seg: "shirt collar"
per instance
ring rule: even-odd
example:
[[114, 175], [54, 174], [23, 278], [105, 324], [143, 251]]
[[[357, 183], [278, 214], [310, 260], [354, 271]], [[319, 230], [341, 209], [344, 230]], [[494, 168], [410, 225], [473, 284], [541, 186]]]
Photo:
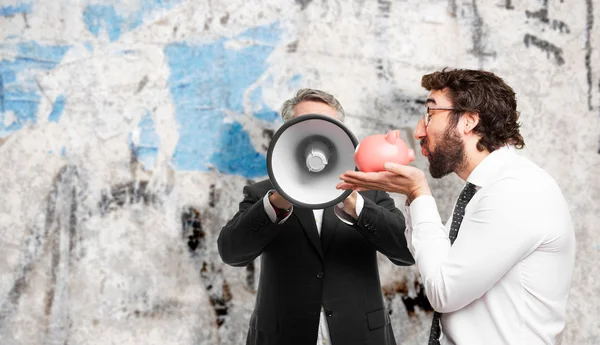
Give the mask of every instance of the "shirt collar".
[[510, 154], [514, 154], [516, 151], [515, 147], [510, 145], [506, 145], [489, 154], [481, 163], [477, 165], [468, 177], [467, 181], [479, 187], [484, 187], [492, 181], [497, 170], [503, 165]]

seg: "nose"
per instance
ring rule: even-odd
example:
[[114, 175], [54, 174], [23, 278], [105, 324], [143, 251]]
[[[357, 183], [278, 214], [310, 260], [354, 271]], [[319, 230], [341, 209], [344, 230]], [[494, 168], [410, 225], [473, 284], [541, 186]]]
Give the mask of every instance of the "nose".
[[415, 130], [415, 139], [420, 140], [424, 139], [426, 136], [426, 129], [423, 118], [421, 118], [417, 124]]

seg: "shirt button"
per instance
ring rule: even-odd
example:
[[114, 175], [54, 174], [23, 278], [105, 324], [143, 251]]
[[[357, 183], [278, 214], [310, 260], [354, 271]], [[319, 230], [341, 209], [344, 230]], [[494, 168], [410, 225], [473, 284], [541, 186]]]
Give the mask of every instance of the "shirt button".
[[327, 317], [331, 317], [333, 314], [333, 312], [332, 311], [327, 309], [325, 312], [325, 314]]
[[319, 272], [316, 276], [318, 276], [316, 277], [320, 279], [323, 278], [324, 274], [323, 272]]

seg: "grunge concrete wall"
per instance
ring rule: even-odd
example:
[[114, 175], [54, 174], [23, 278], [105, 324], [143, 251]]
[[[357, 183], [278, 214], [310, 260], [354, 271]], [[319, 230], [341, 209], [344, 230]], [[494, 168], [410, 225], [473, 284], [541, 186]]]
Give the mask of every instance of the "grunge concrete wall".
[[[399, 127], [407, 138], [422, 115], [425, 92], [420, 86], [420, 76], [446, 66], [487, 69], [497, 73], [516, 89], [527, 146], [524, 153], [555, 176], [571, 207], [578, 244], [564, 344], [593, 345], [600, 344], [600, 279], [600, 53], [600, 2], [589, 0], [488, 0], [321, 1], [63, 0], [0, 0], [0, 344], [242, 344], [253, 304], [261, 260], [245, 268], [226, 267], [218, 257], [215, 240], [222, 225], [235, 213], [243, 184], [266, 177], [265, 153], [270, 137], [281, 123], [275, 111], [299, 87], [321, 88], [337, 95], [349, 114], [347, 124], [359, 138]], [[396, 267], [381, 259], [381, 278], [399, 344], [425, 344], [431, 316], [414, 267]], [[457, 177], [432, 182], [442, 215], [446, 218], [461, 186]], [[414, 164], [426, 169], [426, 161], [420, 156]]]

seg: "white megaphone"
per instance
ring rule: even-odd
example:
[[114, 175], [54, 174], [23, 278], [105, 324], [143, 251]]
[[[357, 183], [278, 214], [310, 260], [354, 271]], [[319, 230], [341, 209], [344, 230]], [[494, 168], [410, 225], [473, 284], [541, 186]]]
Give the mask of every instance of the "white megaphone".
[[348, 170], [356, 170], [354, 155], [358, 141], [351, 131], [340, 121], [330, 116], [315, 114], [306, 114], [292, 119], [286, 122], [278, 129], [270, 143], [267, 154], [267, 167], [270, 180], [276, 190], [287, 200], [293, 204], [301, 207], [313, 209], [322, 209], [336, 204], [345, 199], [352, 191], [339, 190], [334, 187], [340, 182], [339, 176]]

